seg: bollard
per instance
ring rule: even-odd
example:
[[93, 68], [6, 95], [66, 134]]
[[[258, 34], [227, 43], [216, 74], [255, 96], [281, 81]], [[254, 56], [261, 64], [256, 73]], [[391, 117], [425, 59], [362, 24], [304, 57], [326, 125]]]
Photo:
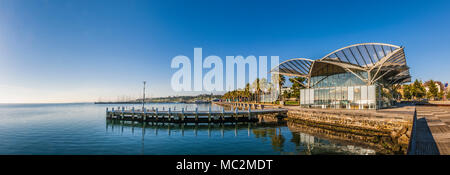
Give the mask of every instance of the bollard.
[[235, 115], [234, 115], [236, 122], [238, 118], [238, 108], [235, 108], [235, 112], [234, 110]]
[[181, 120], [184, 121], [184, 108], [182, 108], [181, 116]]
[[169, 106], [168, 111], [168, 121], [171, 121], [171, 108]]
[[146, 112], [147, 112], [145, 107], [143, 107], [143, 118], [142, 116], [143, 121], [146, 121]]
[[132, 108], [132, 120], [134, 120], [135, 110], [134, 105]]
[[224, 118], [225, 110], [226, 109], [222, 108], [222, 112], [221, 119], [223, 123]]
[[211, 106], [209, 106], [208, 113], [208, 121], [211, 122]]
[[198, 107], [196, 107], [195, 110], [195, 120], [197, 123], [198, 119]]
[[252, 119], [251, 118], [251, 110], [252, 109], [248, 108], [248, 120]]
[[156, 121], [158, 121], [158, 109], [157, 107], [155, 111]]
[[120, 118], [123, 119], [124, 117], [124, 108], [123, 106], [121, 110], [121, 114]]
[[115, 117], [114, 116], [114, 106], [112, 109], [111, 118]]

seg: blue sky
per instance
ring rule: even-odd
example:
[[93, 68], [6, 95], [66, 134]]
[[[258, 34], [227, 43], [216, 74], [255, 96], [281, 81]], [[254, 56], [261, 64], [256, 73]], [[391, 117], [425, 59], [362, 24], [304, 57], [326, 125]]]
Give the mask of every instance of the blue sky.
[[85, 0], [0, 0], [0, 103], [73, 102], [95, 101], [99, 99], [115, 99], [119, 96], [138, 97], [141, 93], [142, 80], [147, 80], [150, 96], [183, 95], [170, 90], [170, 78], [176, 70], [170, 68], [171, 59], [179, 54], [193, 58], [193, 48], [198, 47], [203, 48], [203, 56], [217, 55], [223, 58], [228, 55], [280, 56], [281, 61], [296, 57], [303, 57], [317, 59], [336, 49], [352, 44], [367, 42], [380, 42], [404, 46], [412, 77], [424, 80], [432, 79], [446, 82], [450, 80], [450, 21], [450, 1], [279, 1], [131, 1], [101, 0], [97, 1]]

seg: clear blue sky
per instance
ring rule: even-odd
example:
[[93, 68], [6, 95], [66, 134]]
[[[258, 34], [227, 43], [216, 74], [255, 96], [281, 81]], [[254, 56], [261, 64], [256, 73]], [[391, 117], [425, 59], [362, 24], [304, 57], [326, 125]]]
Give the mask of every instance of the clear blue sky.
[[0, 103], [39, 102], [71, 102], [94, 101], [100, 98], [106, 99], [121, 96], [140, 96], [142, 79], [149, 82], [149, 94], [153, 96], [182, 95], [171, 91], [170, 78], [176, 70], [170, 68], [171, 58], [181, 54], [193, 58], [193, 47], [202, 47], [204, 56], [214, 54], [224, 58], [228, 55], [280, 56], [280, 61], [296, 57], [319, 58], [334, 50], [347, 45], [366, 42], [380, 42], [404, 46], [412, 77], [424, 80], [433, 79], [445, 82], [450, 81], [450, 1], [360, 1], [232, 1], [143, 1], [43, 0], [0, 0]]

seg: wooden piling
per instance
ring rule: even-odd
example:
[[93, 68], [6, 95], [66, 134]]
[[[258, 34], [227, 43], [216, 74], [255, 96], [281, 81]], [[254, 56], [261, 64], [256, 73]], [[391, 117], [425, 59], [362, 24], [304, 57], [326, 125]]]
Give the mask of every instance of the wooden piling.
[[195, 121], [198, 122], [198, 107], [196, 107], [195, 112]]

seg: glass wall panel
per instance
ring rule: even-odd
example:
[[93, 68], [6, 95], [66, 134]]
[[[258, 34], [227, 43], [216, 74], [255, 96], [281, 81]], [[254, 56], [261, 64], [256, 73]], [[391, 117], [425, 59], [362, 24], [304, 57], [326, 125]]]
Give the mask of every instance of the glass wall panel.
[[362, 108], [364, 109], [368, 108], [368, 102], [367, 104], [368, 97], [368, 93], [367, 95], [368, 89], [367, 91], [367, 86], [361, 86], [361, 100]]
[[342, 99], [342, 93], [341, 89], [343, 88], [339, 87], [336, 87], [336, 107], [339, 108], [340, 108], [340, 103]]
[[357, 108], [359, 109], [360, 108], [361, 100], [361, 90], [360, 86], [355, 86], [354, 89], [354, 97], [355, 105], [359, 106]]
[[336, 99], [335, 101], [335, 95], [336, 91], [334, 87], [332, 88], [330, 88], [330, 92], [329, 96], [330, 94], [330, 99], [331, 107], [334, 108], [335, 107], [335, 103]]
[[309, 89], [309, 104], [313, 104], [314, 102], [314, 97], [315, 99], [314, 94], [314, 89]]
[[375, 106], [376, 100], [376, 89], [375, 85], [370, 85], [372, 86], [368, 86], [368, 99], [369, 107], [370, 109], [374, 109], [377, 107]]
[[348, 96], [347, 87], [342, 87], [342, 95], [341, 108], [348, 108]]
[[[369, 86], [354, 74], [350, 72], [343, 73], [326, 76], [317, 76], [311, 77], [310, 82], [313, 87], [309, 89], [300, 90], [300, 101], [301, 105], [322, 108], [336, 108], [359, 109], [364, 109], [368, 108], [372, 109], [377, 107], [376, 103], [376, 86]], [[336, 66], [325, 65], [317, 74], [326, 75], [327, 73], [336, 71]], [[367, 72], [354, 72], [359, 76], [367, 78]]]
[[320, 89], [314, 89], [313, 94], [314, 92], [313, 98], [314, 96], [314, 103], [312, 104], [318, 104], [318, 99], [319, 101], [318, 97], [319, 98], [318, 90]]
[[307, 104], [307, 105], [311, 103], [309, 100], [309, 89], [305, 89], [305, 104]]
[[300, 92], [300, 105], [306, 104], [305, 103], [304, 99], [305, 97], [304, 93], [305, 89], [301, 89]]
[[354, 97], [354, 90], [353, 92], [354, 87], [353, 86], [349, 86], [351, 87], [348, 87], [348, 99], [347, 97], [349, 105], [348, 108], [352, 108], [354, 105], [354, 99], [353, 101]]

